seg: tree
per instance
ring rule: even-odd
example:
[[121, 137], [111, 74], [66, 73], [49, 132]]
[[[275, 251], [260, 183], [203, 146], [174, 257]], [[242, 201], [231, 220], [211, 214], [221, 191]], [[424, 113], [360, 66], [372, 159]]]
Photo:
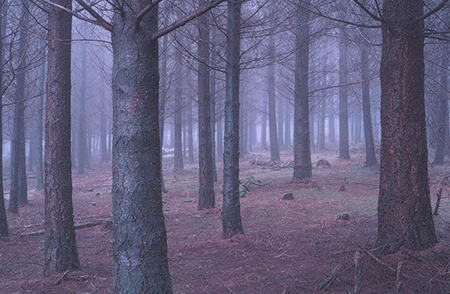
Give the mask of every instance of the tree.
[[436, 148], [436, 152], [434, 162], [434, 164], [439, 165], [443, 165], [446, 149], [446, 143], [448, 139], [449, 125], [448, 98], [447, 92], [448, 90], [448, 70], [449, 64], [448, 60], [449, 46], [447, 42], [440, 45], [440, 49], [442, 52], [441, 58], [440, 75], [440, 83], [438, 93], [439, 93], [438, 98], [436, 110], [437, 112], [437, 125]]
[[44, 119], [44, 102], [45, 80], [45, 73], [46, 55], [44, 50], [42, 56], [42, 62], [40, 70], [39, 90], [41, 94], [38, 98], [38, 106], [37, 123], [36, 121], [37, 127], [37, 140], [36, 138], [37, 144], [37, 154], [36, 177], [36, 184], [35, 189], [38, 191], [44, 189], [44, 168], [43, 164], [44, 158], [43, 159], [44, 151], [43, 141], [44, 127], [43, 123]]
[[[45, 227], [44, 250], [44, 275], [48, 276], [54, 273], [80, 269], [80, 262], [78, 256], [73, 218], [71, 166], [71, 111], [70, 107], [71, 89], [71, 47], [72, 15], [54, 6], [48, 6], [49, 15], [48, 24], [48, 61], [46, 115], [45, 140], [45, 161], [44, 165], [45, 175]], [[68, 9], [72, 7], [71, 0], [57, 0], [55, 3]]]
[[[0, 237], [8, 237], [9, 233], [7, 218], [4, 199], [3, 178], [3, 161], [4, 160], [0, 159]], [[0, 2], [0, 65], [1, 63], [0, 72], [0, 103], [2, 103], [4, 90], [3, 83], [3, 54], [4, 50], [3, 43], [4, 29], [6, 13], [5, 5], [6, 1]], [[3, 136], [2, 109], [0, 109], [0, 155], [3, 151]]]
[[348, 43], [345, 36], [346, 32], [344, 26], [340, 27], [339, 46], [339, 158], [344, 159], [350, 159], [349, 148], [349, 140], [348, 117], [348, 91], [347, 87], [348, 81]]
[[295, 74], [294, 108], [294, 164], [293, 181], [298, 181], [312, 176], [311, 152], [310, 147], [309, 118], [310, 114], [309, 109], [308, 77], [309, 67], [309, 20], [308, 1], [299, 1], [297, 9], [297, 20], [299, 25], [296, 30]]
[[[199, 23], [198, 26], [199, 35], [198, 44], [198, 119], [199, 135], [199, 194], [198, 209], [215, 208], [215, 195], [214, 190], [212, 154], [213, 151], [212, 146], [211, 119], [211, 101], [210, 84], [209, 61], [209, 51], [210, 33], [209, 26], [207, 22], [208, 16], [205, 14], [198, 18]], [[207, 2], [204, 0], [198, 0], [200, 8]]]
[[389, 252], [395, 252], [403, 246], [412, 250], [420, 250], [429, 248], [438, 242], [435, 231], [431, 208], [428, 173], [428, 157], [426, 131], [424, 93], [424, 20], [433, 10], [425, 14], [423, 10], [424, 4], [422, 0], [409, 0], [401, 1], [387, 0], [383, 2], [381, 22], [382, 32], [382, 57], [380, 70], [381, 90], [381, 122], [382, 134], [380, 166], [380, 188], [378, 204], [378, 232], [377, 243]]
[[372, 122], [370, 102], [370, 90], [369, 67], [369, 63], [368, 44], [362, 41], [360, 48], [362, 88], [363, 119], [364, 123], [365, 146], [366, 148], [366, 157], [365, 166], [373, 166], [378, 164], [375, 152], [375, 147], [373, 135]]
[[268, 66], [268, 79], [267, 83], [268, 87], [268, 104], [269, 128], [270, 149], [271, 153], [271, 161], [276, 161], [280, 160], [277, 129], [276, 118], [275, 80], [275, 45], [274, 36], [270, 34], [269, 39], [269, 43], [268, 50], [270, 62]]
[[87, 67], [86, 47], [87, 45], [83, 42], [81, 49], [81, 55], [80, 84], [78, 102], [79, 106], [78, 113], [79, 117], [78, 132], [78, 166], [77, 173], [81, 175], [85, 173], [85, 166], [88, 161], [86, 135], [86, 93], [87, 87], [86, 83]]
[[27, 187], [26, 168], [25, 145], [25, 85], [27, 61], [27, 35], [26, 31], [28, 28], [28, 12], [29, 2], [25, 0], [22, 5], [22, 14], [20, 23], [21, 29], [19, 35], [19, 40], [18, 63], [16, 80], [17, 84], [15, 94], [16, 102], [14, 106], [14, 129], [12, 141], [12, 152], [11, 175], [10, 204], [9, 211], [13, 213], [18, 213], [18, 204], [27, 204]]
[[242, 0], [228, 0], [227, 23], [227, 35], [228, 37], [226, 47], [226, 77], [225, 116], [224, 148], [223, 163], [223, 189], [224, 193], [223, 197], [222, 212], [223, 238], [228, 238], [238, 234], [243, 234], [243, 230], [240, 209], [239, 188], [240, 184], [239, 179], [239, 94], [240, 62], [241, 11]]
[[182, 56], [180, 50], [176, 51], [176, 73], [177, 77], [175, 81], [175, 85], [174, 110], [174, 165], [174, 171], [179, 171], [184, 169], [183, 161], [182, 142], [182, 103], [183, 105], [182, 96], [182, 82], [183, 78], [182, 71]]

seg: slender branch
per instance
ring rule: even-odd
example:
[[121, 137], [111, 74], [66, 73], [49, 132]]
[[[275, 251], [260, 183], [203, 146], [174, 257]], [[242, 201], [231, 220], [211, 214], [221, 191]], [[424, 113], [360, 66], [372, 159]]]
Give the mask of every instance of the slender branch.
[[[433, 9], [424, 14], [415, 20], [415, 22], [419, 22], [424, 20], [437, 12], [442, 9], [449, 0], [443, 0], [442, 2]], [[355, 1], [357, 0], [353, 0]]]
[[344, 20], [342, 19], [336, 18], [326, 15], [322, 13], [318, 10], [317, 11], [307, 8], [302, 8], [318, 16], [334, 21], [358, 27], [369, 28], [379, 28], [382, 26], [378, 25], [366, 25], [353, 22]]
[[221, 3], [227, 1], [225, 0], [216, 0], [202, 6], [196, 10], [188, 14], [171, 24], [154, 33], [151, 35], [151, 39], [155, 40], [167, 34], [184, 25], [190, 21], [198, 17], [212, 9], [217, 6]]
[[53, 6], [66, 12], [81, 20], [97, 25], [105, 27], [104, 26], [102, 23], [86, 18], [67, 8], [58, 4], [45, 0], [40, 0], [43, 2], [49, 5]]
[[88, 5], [82, 0], [76, 0], [77, 4], [78, 3], [87, 11], [106, 29], [111, 32], [113, 32], [113, 30], [112, 26], [91, 7]]
[[154, 8], [157, 4], [163, 0], [158, 0], [154, 2], [153, 1], [149, 1], [151, 2], [138, 14], [135, 25], [135, 30], [138, 31], [140, 27], [140, 22], [144, 16]]
[[377, 16], [373, 13], [358, 0], [353, 0], [356, 4], [372, 18], [377, 21], [381, 22], [383, 21], [382, 18]]

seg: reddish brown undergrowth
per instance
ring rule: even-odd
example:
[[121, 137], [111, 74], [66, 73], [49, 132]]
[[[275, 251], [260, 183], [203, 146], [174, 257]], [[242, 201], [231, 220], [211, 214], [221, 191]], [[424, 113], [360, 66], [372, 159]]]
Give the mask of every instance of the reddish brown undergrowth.
[[[170, 162], [166, 161], [165, 177], [168, 193], [163, 195], [168, 236], [170, 269], [175, 293], [292, 293], [323, 293], [317, 288], [337, 266], [341, 268], [326, 293], [353, 293], [355, 278], [354, 256], [359, 244], [369, 250], [373, 249], [376, 236], [376, 214], [378, 179], [378, 169], [363, 167], [363, 153], [352, 153], [352, 160], [339, 160], [333, 151], [313, 154], [314, 164], [323, 158], [331, 163], [331, 167], [324, 166], [314, 167], [312, 180], [291, 184], [292, 169], [288, 164], [292, 159], [292, 154], [283, 154], [281, 164], [261, 165], [268, 162], [268, 154], [261, 153], [255, 166], [254, 156], [241, 161], [241, 179], [244, 183], [252, 175], [261, 185], [252, 185], [250, 191], [241, 201], [243, 223], [246, 234], [227, 240], [221, 238], [220, 181], [216, 185], [218, 209], [197, 211], [198, 167], [189, 164], [183, 172], [172, 173]], [[30, 204], [20, 208], [20, 215], [8, 215], [12, 236], [0, 240], [0, 293], [112, 293], [112, 269], [111, 232], [102, 225], [77, 229], [77, 241], [83, 271], [61, 274], [46, 278], [42, 278], [43, 246], [43, 193], [30, 190]], [[450, 293], [450, 209], [449, 192], [444, 186], [439, 214], [434, 218], [441, 242], [434, 248], [420, 252], [402, 250], [396, 254], [379, 257], [386, 264], [381, 264], [361, 252], [363, 276], [361, 282], [361, 293], [393, 293], [396, 275], [388, 266], [396, 268], [398, 262], [403, 261], [400, 293]], [[74, 193], [75, 221], [77, 225], [95, 224], [109, 220], [111, 209], [111, 174], [109, 165], [95, 165], [84, 175], [74, 175]], [[450, 166], [430, 167], [433, 207], [441, 179], [450, 174]], [[282, 200], [284, 193], [293, 193], [294, 200]], [[346, 212], [350, 216], [349, 220], [337, 219]]]

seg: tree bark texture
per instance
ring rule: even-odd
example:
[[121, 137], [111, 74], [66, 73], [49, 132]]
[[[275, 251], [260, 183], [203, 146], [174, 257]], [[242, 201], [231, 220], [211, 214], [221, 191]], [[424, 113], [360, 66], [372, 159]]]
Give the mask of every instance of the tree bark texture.
[[378, 164], [375, 152], [375, 147], [373, 135], [372, 121], [370, 99], [370, 90], [369, 67], [369, 62], [368, 45], [364, 43], [360, 45], [361, 63], [362, 92], [363, 115], [364, 127], [365, 143], [366, 153], [366, 157], [365, 166], [373, 166]]
[[[80, 270], [80, 262], [78, 256], [73, 217], [71, 166], [71, 44], [72, 16], [59, 8], [48, 6], [49, 14], [48, 25], [49, 29], [48, 40], [48, 58], [47, 91], [45, 130], [45, 159], [44, 163], [45, 185], [45, 232], [44, 255], [44, 275], [47, 276], [69, 270]], [[59, 0], [55, 3], [70, 9], [73, 7], [70, 0]]]
[[[199, 194], [198, 209], [201, 210], [215, 207], [215, 198], [213, 177], [212, 146], [211, 119], [211, 106], [210, 83], [209, 60], [210, 32], [208, 22], [208, 15], [204, 14], [198, 18], [198, 29], [199, 33], [198, 44], [198, 115], [199, 141]], [[205, 4], [206, 0], [198, 0], [199, 7]]]
[[308, 76], [309, 70], [309, 13], [305, 6], [310, 2], [299, 1], [298, 8], [298, 26], [296, 32], [295, 75], [294, 110], [294, 162], [293, 181], [298, 181], [312, 176], [311, 152], [310, 145], [310, 134], [309, 115], [310, 117], [309, 104]]
[[113, 50], [113, 185], [112, 189], [113, 205], [112, 219], [113, 223], [114, 289], [115, 293], [172, 293], [171, 279], [169, 273], [167, 253], [167, 239], [162, 206], [160, 140], [159, 135], [159, 88], [158, 41], [150, 38], [152, 32], [157, 31], [158, 19], [158, 10], [157, 5], [140, 20], [140, 26], [136, 29], [136, 12], [143, 10], [149, 2], [145, 0], [116, 0], [113, 21], [114, 32], [112, 36]]
[[344, 27], [340, 27], [339, 50], [339, 158], [344, 159], [350, 159], [349, 146], [349, 137], [348, 114], [348, 48], [348, 42], [345, 36], [346, 32]]
[[382, 44], [382, 56], [380, 73], [381, 85], [381, 118], [382, 138], [380, 168], [380, 187], [378, 205], [378, 245], [385, 247], [387, 252], [395, 252], [403, 246], [411, 250], [420, 250], [429, 248], [438, 242], [435, 231], [431, 208], [428, 173], [428, 157], [426, 133], [424, 93], [424, 21], [416, 21], [423, 13], [423, 0], [409, 0], [401, 1], [387, 0], [383, 3]]
[[[6, 237], [9, 235], [9, 231], [5, 206], [4, 197], [3, 180], [0, 180], [0, 237]], [[5, 24], [6, 12], [5, 5], [6, 1], [0, 3], [0, 64], [3, 64], [3, 52], [4, 54], [3, 40]], [[0, 154], [3, 154], [3, 132], [2, 113], [2, 109], [0, 109]], [[0, 105], [3, 100], [3, 71], [4, 71], [3, 67], [0, 67]], [[0, 159], [0, 179], [3, 179], [3, 161], [4, 160]]]
[[243, 234], [243, 230], [240, 209], [239, 188], [240, 184], [239, 177], [239, 96], [240, 58], [241, 12], [242, 0], [228, 0], [227, 25], [227, 32], [228, 38], [226, 48], [226, 72], [225, 121], [224, 146], [223, 181], [224, 191], [222, 209], [223, 237], [228, 238], [238, 234]]

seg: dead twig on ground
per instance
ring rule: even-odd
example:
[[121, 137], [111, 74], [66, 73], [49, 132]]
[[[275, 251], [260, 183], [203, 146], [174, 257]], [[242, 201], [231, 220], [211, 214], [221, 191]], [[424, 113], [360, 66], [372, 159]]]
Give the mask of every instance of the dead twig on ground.
[[51, 285], [54, 286], [58, 284], [66, 277], [69, 272], [70, 271], [65, 271], [63, 275]]
[[[357, 242], [356, 241], [357, 246], [366, 254], [378, 263], [386, 267], [393, 272], [397, 272], [398, 271], [383, 261], [378, 258], [369, 251], [363, 247]], [[408, 279], [412, 279], [411, 278], [409, 275], [402, 273], [402, 277], [403, 276]]]
[[339, 272], [342, 266], [341, 265], [337, 265], [325, 279], [321, 284], [316, 287], [316, 290], [321, 290], [325, 291], [328, 290], [336, 279]]
[[[98, 221], [81, 224], [74, 225], [75, 229], [79, 229], [91, 227], [98, 226], [104, 224], [105, 221], [103, 219], [102, 221]], [[18, 234], [19, 237], [24, 237], [31, 236], [40, 235], [45, 233], [45, 230], [43, 229], [40, 230], [23, 234]]]

